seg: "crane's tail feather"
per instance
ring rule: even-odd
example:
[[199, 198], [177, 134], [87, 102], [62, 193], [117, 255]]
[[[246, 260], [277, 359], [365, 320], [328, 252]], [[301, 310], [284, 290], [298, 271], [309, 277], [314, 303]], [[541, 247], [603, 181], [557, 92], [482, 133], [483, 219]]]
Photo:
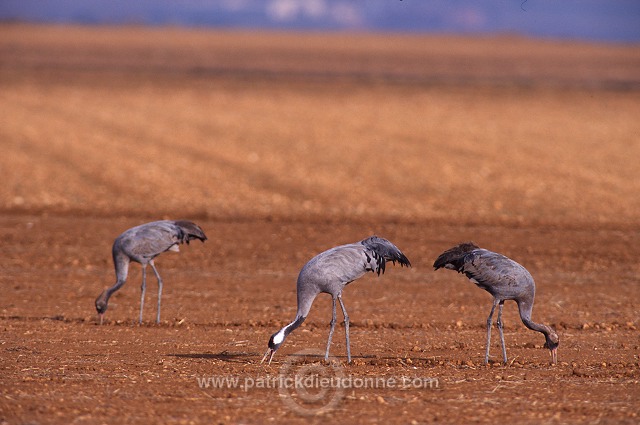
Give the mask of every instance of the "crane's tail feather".
[[374, 253], [374, 257], [378, 263], [377, 272], [379, 276], [380, 272], [384, 273], [385, 269], [385, 261], [391, 261], [394, 265], [397, 261], [402, 266], [410, 267], [411, 264], [408, 258], [391, 242], [383, 238], [374, 235], [360, 242]]
[[460, 272], [463, 268], [465, 256], [470, 252], [480, 248], [472, 242], [466, 242], [453, 247], [443, 252], [435, 261], [433, 266], [436, 271], [440, 268], [449, 268]]
[[190, 240], [198, 239], [203, 242], [208, 239], [203, 230], [196, 224], [190, 221], [184, 220], [179, 220], [174, 222], [176, 226], [177, 226], [182, 230], [183, 234], [181, 238], [181, 242], [185, 242], [188, 244]]

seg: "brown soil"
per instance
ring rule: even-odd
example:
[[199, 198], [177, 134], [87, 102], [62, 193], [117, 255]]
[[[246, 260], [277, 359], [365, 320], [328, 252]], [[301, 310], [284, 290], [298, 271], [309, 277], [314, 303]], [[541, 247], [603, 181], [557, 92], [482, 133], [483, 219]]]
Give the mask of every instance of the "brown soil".
[[[328, 422], [389, 423], [637, 423], [640, 409], [640, 261], [640, 167], [640, 48], [615, 46], [542, 42], [513, 38], [380, 37], [342, 34], [333, 36], [100, 28], [0, 26], [0, 176], [0, 234], [4, 249], [0, 262], [0, 423], [324, 423]], [[337, 327], [332, 346], [332, 368], [302, 349], [324, 350], [331, 311], [330, 297], [319, 295], [304, 326], [291, 334], [270, 365], [260, 364], [269, 336], [295, 316], [295, 279], [300, 268], [310, 257], [332, 246], [359, 240], [374, 232], [395, 242], [412, 261], [412, 269], [389, 267], [382, 277], [367, 276], [349, 286], [342, 295], [351, 319], [352, 364], [346, 364], [344, 327]], [[490, 366], [484, 366], [485, 322], [492, 298], [461, 276], [449, 271], [432, 272], [433, 259], [443, 250], [465, 239], [510, 256], [529, 268], [538, 283], [534, 319], [552, 325], [560, 334], [559, 363], [551, 367], [542, 336], [523, 327], [514, 303], [506, 303], [504, 315], [508, 365], [502, 366], [497, 331], [493, 333]], [[138, 326], [140, 268], [133, 264], [128, 283], [112, 298], [104, 326], [97, 325], [93, 299], [114, 280], [110, 252], [113, 239], [127, 227], [159, 218], [191, 218], [204, 228], [210, 239], [158, 257], [157, 265], [165, 281], [161, 324], [155, 325], [155, 279], [150, 279], [143, 326]], [[351, 388], [307, 393], [258, 387], [287, 369], [351, 378]], [[198, 378], [235, 378], [254, 387], [201, 388]]]

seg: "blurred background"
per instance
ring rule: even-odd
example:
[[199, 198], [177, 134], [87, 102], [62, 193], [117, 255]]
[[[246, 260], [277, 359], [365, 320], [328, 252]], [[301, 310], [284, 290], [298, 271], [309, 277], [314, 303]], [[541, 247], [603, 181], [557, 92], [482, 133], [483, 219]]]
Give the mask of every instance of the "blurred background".
[[335, 0], [222, 0], [218, 1], [194, 0], [113, 0], [109, 1], [81, 0], [63, 0], [52, 2], [36, 0], [3, 0], [0, 4], [0, 19], [30, 22], [90, 24], [126, 24], [164, 26], [209, 27], [314, 30], [386, 31], [473, 34], [511, 33], [534, 37], [576, 39], [616, 42], [640, 42], [640, 2], [633, 0], [512, 0], [508, 1], [474, 0], [377, 0], [357, 1]]
[[62, 1], [2, 0], [0, 8], [0, 112], [4, 120], [0, 133], [4, 154], [0, 159], [4, 183], [0, 189], [0, 208], [10, 212], [143, 216], [283, 218], [432, 220], [522, 223], [636, 223], [640, 209], [638, 166], [640, 123], [640, 2], [631, 0], [529, 1], [305, 0]]

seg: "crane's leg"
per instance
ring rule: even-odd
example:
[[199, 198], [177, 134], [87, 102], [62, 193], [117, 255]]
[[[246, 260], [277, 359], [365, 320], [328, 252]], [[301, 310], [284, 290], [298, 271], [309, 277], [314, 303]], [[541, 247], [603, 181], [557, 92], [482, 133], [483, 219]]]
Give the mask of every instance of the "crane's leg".
[[141, 295], [140, 308], [139, 319], [139, 323], [142, 324], [144, 302], [146, 290], [146, 264], [142, 264], [142, 276]]
[[487, 340], [485, 357], [484, 364], [488, 364], [489, 355], [490, 347], [491, 334], [492, 316], [493, 316], [496, 305], [500, 302], [496, 299], [495, 299], [491, 310], [487, 320]]
[[342, 300], [341, 295], [338, 295], [338, 300], [340, 304], [343, 313], [344, 319], [345, 329], [346, 339], [347, 351], [348, 363], [351, 363], [350, 343], [349, 330], [349, 317], [346, 310]]
[[332, 319], [330, 323], [330, 330], [327, 345], [325, 356], [325, 360], [327, 361], [328, 359], [331, 342], [336, 322], [336, 297], [332, 297]]
[[156, 323], [160, 323], [161, 300], [163, 284], [163, 281], [159, 274], [159, 273], [156, 268], [153, 261], [148, 262], [151, 266], [154, 272], [158, 282], [158, 293], [157, 310], [157, 314]]
[[501, 342], [504, 364], [507, 364], [507, 357], [505, 344], [503, 332], [503, 323], [501, 317], [502, 317], [502, 313], [504, 302], [505, 301], [500, 301], [499, 306], [497, 322], [496, 322], [499, 332]]

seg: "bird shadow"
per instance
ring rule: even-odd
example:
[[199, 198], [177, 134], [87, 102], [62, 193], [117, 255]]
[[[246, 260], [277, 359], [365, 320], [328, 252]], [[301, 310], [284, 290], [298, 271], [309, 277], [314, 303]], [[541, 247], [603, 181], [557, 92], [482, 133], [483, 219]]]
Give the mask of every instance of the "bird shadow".
[[226, 350], [218, 353], [171, 353], [166, 355], [170, 357], [189, 359], [212, 359], [224, 361], [229, 362], [238, 362], [246, 363], [247, 359], [252, 358], [258, 356], [258, 353], [238, 352], [230, 352]]
[[84, 318], [76, 317], [66, 317], [62, 315], [44, 316], [27, 316], [11, 315], [9, 316], [0, 316], [0, 320], [5, 320], [28, 321], [49, 321], [69, 323], [88, 323], [89, 321]]
[[[253, 360], [262, 358], [262, 354], [251, 352], [230, 352], [226, 350], [218, 353], [170, 353], [165, 356], [170, 357], [189, 359], [211, 359], [229, 362], [244, 363], [253, 361]], [[295, 358], [303, 361], [307, 359], [311, 362], [324, 361], [324, 355], [307, 354], [293, 353], [286, 356], [288, 358]], [[372, 355], [364, 355], [362, 356], [352, 356], [353, 359], [387, 359]], [[332, 358], [346, 361], [347, 357], [345, 356], [332, 356]], [[389, 357], [388, 359], [397, 359], [394, 357]]]
[[[230, 352], [226, 350], [218, 353], [170, 353], [165, 356], [180, 358], [205, 359], [232, 360], [243, 358], [261, 358], [263, 354], [252, 352]], [[294, 353], [286, 354], [286, 357], [315, 360], [324, 360], [324, 354]], [[363, 355], [354, 355], [351, 359], [370, 360], [398, 360], [397, 356]], [[330, 358], [347, 361], [347, 355], [331, 355]], [[432, 356], [428, 358], [413, 357], [416, 360], [430, 360], [434, 358]]]

